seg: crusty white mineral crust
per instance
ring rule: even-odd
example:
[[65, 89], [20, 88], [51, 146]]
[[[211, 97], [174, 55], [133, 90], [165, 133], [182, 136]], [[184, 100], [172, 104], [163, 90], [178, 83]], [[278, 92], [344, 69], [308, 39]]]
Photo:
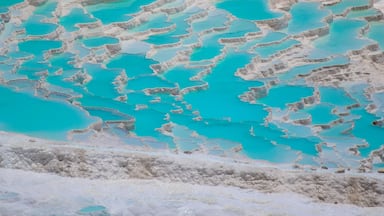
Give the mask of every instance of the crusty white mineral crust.
[[102, 143], [62, 143], [38, 139], [34, 139], [24, 136], [2, 132], [0, 136], [0, 167], [56, 174], [60, 176], [110, 180], [135, 179], [144, 179], [157, 180], [165, 182], [177, 182], [201, 185], [221, 186], [225, 187], [229, 186], [255, 190], [271, 193], [280, 192], [292, 192], [301, 194], [321, 202], [352, 204], [365, 207], [384, 206], [384, 175], [371, 173], [362, 174], [354, 172], [335, 173], [331, 170], [324, 171], [320, 170], [312, 171], [285, 169], [261, 162], [239, 159], [222, 158], [200, 154], [182, 155], [171, 154], [164, 151], [151, 151], [135, 150], [131, 147], [126, 147], [108, 142], [103, 147]]

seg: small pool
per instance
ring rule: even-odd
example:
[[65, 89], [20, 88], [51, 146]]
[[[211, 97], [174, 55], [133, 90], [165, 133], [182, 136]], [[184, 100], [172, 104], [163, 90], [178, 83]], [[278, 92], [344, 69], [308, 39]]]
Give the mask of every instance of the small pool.
[[324, 21], [326, 17], [331, 15], [330, 11], [322, 8], [320, 3], [316, 2], [299, 2], [292, 7], [290, 12], [292, 16], [292, 18], [288, 24], [287, 33], [290, 34], [299, 34], [311, 30], [327, 26], [329, 24]]
[[384, 36], [383, 38], [384, 32], [384, 22], [371, 22], [370, 24], [370, 28], [368, 34], [367, 32], [367, 36], [371, 39], [375, 40], [379, 45], [381, 50], [384, 50]]
[[53, 32], [57, 29], [58, 25], [57, 24], [42, 22], [42, 20], [46, 17], [42, 16], [35, 16], [37, 15], [30, 17], [24, 24], [23, 26], [25, 27], [27, 36], [28, 35], [35, 36], [43, 36]]
[[316, 58], [321, 58], [326, 57], [331, 55], [344, 54], [349, 51], [361, 49], [365, 46], [372, 44], [372, 41], [365, 39], [360, 38], [359, 34], [362, 28], [368, 24], [366, 21], [353, 19], [346, 19], [342, 18], [340, 19], [336, 19], [331, 25], [330, 31], [329, 35], [320, 38], [314, 42], [316, 50], [312, 52], [311, 57]]

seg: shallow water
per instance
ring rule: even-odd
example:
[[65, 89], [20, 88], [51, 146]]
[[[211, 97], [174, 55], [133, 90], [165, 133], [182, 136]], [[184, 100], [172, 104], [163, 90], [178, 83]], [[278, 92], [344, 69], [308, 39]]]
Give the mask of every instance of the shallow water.
[[376, 41], [379, 45], [381, 50], [384, 50], [384, 38], [382, 36], [384, 33], [384, 23], [382, 22], [375, 22], [370, 25], [370, 29], [368, 33], [368, 37]]
[[65, 139], [67, 135], [67, 131], [70, 129], [81, 129], [92, 123], [96, 122], [96, 118], [88, 116], [88, 115], [85, 111], [73, 106], [66, 102], [58, 101], [50, 101], [34, 97], [31, 95], [10, 90], [1, 86], [0, 91], [2, 96], [1, 109], [1, 129], [16, 132], [26, 133], [26, 134], [45, 137], [53, 139]]
[[[347, 67], [352, 60], [348, 57], [348, 53], [376, 43], [383, 49], [383, 21], [369, 21], [364, 18], [380, 13], [365, 1], [343, 1], [332, 6], [323, 6], [319, 3], [299, 1], [285, 12], [271, 8], [267, 1], [254, 0], [240, 1], [225, 0], [212, 2], [181, 0], [165, 2], [150, 0], [130, 1], [126, 0], [93, 2], [86, 4], [69, 3], [51, 0], [39, 6], [16, 5], [22, 1], [0, 1], [1, 21], [5, 25], [0, 31], [2, 49], [0, 57], [1, 90], [6, 97], [1, 108], [0, 129], [53, 139], [64, 139], [76, 129], [83, 129], [89, 134], [98, 133], [89, 127], [97, 121], [102, 122], [102, 130], [124, 140], [130, 137], [137, 136], [147, 140], [144, 144], [150, 147], [192, 152], [196, 150], [222, 156], [242, 154], [255, 159], [261, 159], [279, 163], [298, 163], [317, 166], [323, 164], [334, 166], [349, 164], [355, 168], [356, 162], [381, 146], [384, 141], [380, 136], [384, 128], [371, 126], [372, 121], [383, 117], [383, 97], [379, 92], [371, 98], [364, 93], [370, 86], [363, 84], [352, 84], [347, 88], [342, 85], [320, 84], [309, 82], [307, 78], [317, 74], [320, 69], [342, 66]], [[281, 27], [270, 27], [264, 22], [282, 18], [287, 12], [292, 17]], [[304, 39], [300, 35], [320, 28], [329, 28], [329, 31], [311, 39]], [[368, 147], [360, 147], [361, 156], [354, 156], [347, 148], [367, 143]], [[324, 156], [316, 151], [316, 146], [325, 143], [336, 147], [324, 147]], [[369, 114], [365, 109], [372, 102], [379, 108]], [[21, 115], [18, 110], [28, 105], [30, 110]], [[330, 155], [342, 155], [343, 160], [329, 159]], [[134, 125], [125, 128], [121, 125], [134, 120]], [[278, 63], [282, 63], [285, 68], [281, 69]], [[248, 70], [247, 76], [241, 73]]]
[[[268, 1], [264, 0], [245, 0], [240, 2], [233, 0], [222, 0], [217, 3], [217, 7], [220, 8], [227, 10], [235, 16], [239, 18], [253, 20], [264, 20], [269, 19], [276, 18], [281, 16], [281, 13], [274, 12], [269, 9], [268, 6]], [[257, 7], [251, 7], [251, 5], [255, 6]]]
[[327, 25], [324, 19], [331, 14], [329, 10], [322, 8], [320, 3], [316, 2], [299, 2], [292, 7], [290, 13], [292, 14], [292, 18], [288, 25], [287, 32], [290, 34], [299, 34], [306, 31], [323, 27]]
[[315, 41], [316, 50], [312, 54], [314, 58], [318, 58], [325, 57], [330, 55], [341, 54], [345, 53], [349, 51], [362, 49], [363, 47], [373, 43], [367, 39], [362, 39], [358, 37], [362, 28], [368, 24], [367, 22], [362, 20], [348, 19], [336, 19], [331, 25], [330, 30], [330, 34]]

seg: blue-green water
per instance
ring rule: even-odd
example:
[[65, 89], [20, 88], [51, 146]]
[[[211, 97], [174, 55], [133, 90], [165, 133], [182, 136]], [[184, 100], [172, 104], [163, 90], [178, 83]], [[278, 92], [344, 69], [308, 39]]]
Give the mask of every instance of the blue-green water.
[[92, 206], [88, 206], [83, 208], [78, 211], [78, 214], [83, 215], [95, 215], [104, 216], [108, 216], [109, 214], [106, 207], [99, 205], [96, 205]]
[[96, 120], [95, 118], [91, 117], [84, 111], [65, 102], [45, 100], [40, 98], [33, 97], [33, 95], [17, 92], [1, 86], [0, 93], [2, 97], [0, 109], [1, 117], [1, 130], [8, 130], [14, 132], [20, 132], [35, 136], [46, 137], [56, 139], [65, 139], [68, 130], [73, 129], [83, 129]]
[[0, 3], [0, 7], [8, 7], [13, 6], [15, 5], [23, 2], [23, 0], [6, 0], [8, 1], [3, 1]]
[[58, 49], [62, 47], [62, 42], [57, 40], [43, 40], [39, 39], [37, 40], [28, 40], [21, 42], [18, 44], [19, 48], [19, 50], [25, 52], [35, 55], [36, 57], [40, 57], [44, 55], [44, 53], [50, 50], [54, 49]]
[[85, 13], [84, 9], [80, 8], [72, 8], [69, 14], [65, 16], [60, 17], [60, 22], [59, 22], [66, 30], [70, 32], [78, 30], [78, 24], [91, 23], [93, 23], [97, 21], [96, 19], [91, 17], [88, 13]]
[[43, 16], [33, 16], [29, 18], [24, 24], [26, 30], [26, 34], [28, 35], [37, 36], [43, 36], [48, 34], [51, 33], [56, 30], [57, 26], [56, 24], [42, 22], [42, 19], [45, 17]]
[[362, 28], [368, 24], [367, 22], [362, 20], [348, 19], [337, 19], [332, 23], [330, 27], [330, 34], [315, 41], [315, 45], [317, 49], [311, 54], [315, 57], [325, 57], [331, 55], [340, 54], [345, 53], [349, 51], [362, 49], [363, 47], [373, 43], [367, 39], [363, 39], [359, 38], [359, 34]]
[[97, 47], [108, 44], [115, 44], [119, 43], [119, 40], [115, 38], [111, 37], [95, 37], [93, 38], [88, 38], [83, 41], [84, 45], [91, 48], [93, 47]]
[[227, 10], [235, 16], [239, 18], [247, 19], [252, 20], [266, 20], [280, 17], [283, 14], [275, 12], [271, 11], [269, 7], [268, 6], [268, 1], [264, 0], [244, 0], [240, 1], [232, 0], [219, 0], [216, 7]]
[[329, 9], [335, 14], [337, 15], [342, 14], [348, 12], [349, 9], [353, 9], [358, 7], [367, 6], [370, 4], [370, 0], [343, 0], [338, 3], [327, 7]]
[[290, 34], [297, 34], [314, 29], [323, 27], [327, 25], [324, 20], [327, 16], [331, 15], [330, 11], [323, 8], [321, 8], [321, 4], [316, 2], [299, 2], [292, 7], [290, 13], [292, 14], [292, 18], [288, 25], [287, 32]]
[[364, 10], [360, 10], [352, 11], [348, 13], [347, 18], [363, 18], [379, 16], [382, 12], [378, 9], [374, 8], [369, 8], [371, 9]]
[[86, 8], [94, 17], [98, 19], [104, 24], [110, 24], [116, 22], [123, 22], [128, 21], [131, 17], [131, 15], [140, 11], [141, 7], [149, 4], [154, 2], [154, 0], [129, 0], [131, 1], [123, 0], [117, 0], [119, 1], [108, 2], [108, 1], [97, 4], [92, 4], [86, 7]]
[[[81, 129], [91, 134], [97, 132], [89, 128], [93, 123], [102, 122], [102, 131], [116, 137], [129, 144], [165, 149], [179, 152], [196, 150], [222, 156], [237, 154], [278, 163], [299, 163], [308, 165], [351, 166], [382, 146], [384, 127], [373, 126], [372, 122], [384, 118], [383, 92], [370, 93], [371, 85], [363, 79], [359, 83], [340, 81], [338, 76], [352, 72], [358, 55], [349, 58], [349, 53], [377, 44], [379, 49], [366, 50], [362, 58], [369, 59], [371, 50], [377, 55], [384, 46], [383, 20], [372, 21], [368, 18], [382, 13], [370, 5], [368, 0], [349, 1], [345, 0], [331, 6], [324, 6], [320, 3], [300, 1], [283, 10], [273, 8], [267, 0], [220, 0], [198, 4], [190, 4], [183, 0], [166, 2], [150, 0], [87, 1], [83, 4], [69, 4], [55, 0], [50, 0], [38, 6], [29, 8], [27, 1], [21, 6], [22, 0], [0, 2], [1, 25], [0, 34], [1, 53], [0, 58], [0, 94], [3, 98], [0, 108], [0, 129], [51, 139], [67, 140], [73, 130]], [[90, 206], [78, 211], [85, 214], [107, 211], [101, 206]], [[319, 28], [330, 29], [317, 36], [307, 39], [302, 35]], [[328, 155], [337, 155], [342, 158], [327, 158], [315, 148], [320, 144]], [[359, 144], [360, 156], [353, 155], [348, 149]], [[380, 68], [383, 64], [378, 60], [373, 67]], [[285, 23], [280, 26], [275, 24], [279, 18]]]
[[384, 23], [382, 22], [375, 22], [370, 25], [370, 29], [368, 33], [368, 37], [376, 41], [379, 45], [381, 50], [384, 50], [384, 37], [382, 37], [384, 33]]

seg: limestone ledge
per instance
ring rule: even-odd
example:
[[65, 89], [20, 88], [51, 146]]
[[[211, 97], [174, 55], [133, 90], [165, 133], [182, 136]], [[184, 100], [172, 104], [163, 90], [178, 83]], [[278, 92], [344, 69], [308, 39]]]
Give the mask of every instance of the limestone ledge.
[[43, 55], [45, 59], [48, 59], [52, 57], [53, 55], [65, 52], [66, 48], [66, 44], [65, 43], [61, 46], [63, 47], [52, 49], [50, 49], [45, 52], [44, 53]]
[[282, 50], [274, 54], [267, 58], [262, 58], [258, 56], [254, 57], [249, 64], [242, 68], [237, 69], [235, 75], [239, 76], [246, 80], [251, 80], [261, 78], [266, 78], [273, 77], [275, 73], [277, 73], [287, 70], [286, 60], [282, 61], [273, 61], [279, 59], [285, 59], [291, 55], [293, 55], [299, 51], [302, 51], [306, 48], [300, 44], [296, 44], [284, 50]]
[[325, 26], [312, 29], [308, 30], [296, 35], [291, 36], [296, 39], [305, 38], [312, 40], [316, 39], [319, 37], [325, 36], [325, 35], [329, 34], [329, 25], [333, 20], [333, 15], [331, 14], [322, 19], [321, 21], [326, 24]]
[[336, 4], [342, 1], [340, 0], [323, 0], [321, 1], [323, 6], [331, 6]]
[[[375, 150], [371, 151], [368, 157], [362, 160], [361, 159], [360, 165], [358, 169], [360, 172], [364, 172], [372, 170], [373, 167], [373, 163], [382, 163], [384, 160], [384, 146], [383, 144], [380, 148]], [[357, 149], [361, 148], [365, 148], [369, 147], [369, 143], [365, 143], [361, 145], [356, 145], [349, 148], [349, 150], [357, 155], [360, 155], [360, 151]], [[384, 170], [380, 170], [379, 173], [384, 173]]]
[[85, 6], [88, 5], [93, 5], [102, 3], [107, 2], [111, 2], [115, 0], [76, 0], [76, 2], [80, 2], [81, 4]]
[[164, 87], [161, 87], [157, 88], [147, 88], [143, 90], [144, 92], [145, 93], [149, 95], [154, 94], [165, 93], [175, 95], [177, 95], [179, 90], [177, 90], [179, 89], [175, 87], [173, 88]]
[[256, 99], [266, 97], [268, 93], [269, 87], [268, 87], [265, 85], [264, 85], [260, 87], [251, 87], [249, 92], [247, 92], [239, 96], [242, 101], [247, 102], [255, 102]]
[[245, 102], [252, 103], [256, 103], [256, 100], [260, 98], [265, 97], [268, 95], [269, 89], [273, 86], [277, 84], [275, 80], [266, 80], [268, 81], [264, 81], [264, 85], [255, 87], [251, 87], [250, 86], [249, 91], [245, 92], [241, 95], [239, 95], [239, 99]]
[[201, 19], [206, 18], [208, 15], [208, 11], [204, 10], [202, 12], [195, 14], [188, 18], [186, 21], [190, 24], [195, 21]]
[[288, 106], [290, 110], [297, 111], [303, 109], [307, 106], [309, 106], [313, 105], [317, 103], [319, 103], [320, 99], [320, 95], [318, 91], [314, 91], [314, 94], [311, 96], [305, 97], [303, 98], [298, 102], [287, 104], [287, 108]]
[[127, 133], [133, 130], [135, 125], [135, 120], [136, 119], [131, 116], [110, 108], [100, 107], [85, 107], [82, 109], [88, 110], [92, 110], [105, 111], [121, 117], [121, 119], [117, 120], [101, 120], [91, 125], [87, 128], [82, 130], [74, 130], [70, 132], [70, 136], [73, 136], [73, 134], [78, 133], [82, 133], [86, 132], [90, 130], [94, 130], [100, 133], [103, 129], [103, 123], [107, 124], [109, 126], [115, 125]]
[[[189, 79], [193, 80], [202, 80], [205, 76], [209, 75], [212, 71], [212, 65], [207, 66], [204, 70], [203, 70], [199, 72], [199, 73]], [[191, 68], [193, 68], [192, 66]]]
[[127, 133], [134, 130], [135, 126], [135, 120], [117, 120], [111, 121], [113, 120], [109, 120], [104, 122], [110, 127], [116, 126], [118, 128], [122, 130]]
[[291, 18], [291, 15], [287, 12], [283, 11], [283, 16], [278, 18], [265, 20], [255, 21], [257, 25], [267, 25], [273, 29], [276, 30], [282, 29], [288, 26], [288, 23]]
[[[370, 53], [378, 49], [378, 44], [370, 44], [365, 47], [361, 49], [349, 51], [347, 55], [351, 59], [349, 64], [345, 65], [339, 65], [325, 66], [311, 71], [311, 73], [304, 75], [300, 75], [305, 79], [307, 83], [313, 83], [325, 85], [338, 86], [345, 82], [361, 81], [364, 80], [369, 82], [367, 83], [377, 83], [382, 81], [382, 79], [376, 76], [380, 73], [377, 67], [379, 67], [370, 57]], [[370, 69], [362, 69], [366, 67]], [[361, 62], [366, 62], [362, 65]]]
[[269, 7], [275, 10], [278, 10], [289, 11], [292, 5], [298, 2], [298, 0], [269, 0]]
[[76, 23], [75, 26], [76, 27], [80, 29], [86, 29], [81, 32], [86, 33], [87, 33], [88, 28], [89, 29], [93, 29], [98, 28], [103, 26], [101, 22], [98, 19], [97, 21], [88, 23]]
[[[352, 6], [347, 8], [340, 14], [336, 14], [333, 16], [340, 16], [344, 17], [347, 16], [348, 13], [352, 11], [363, 10], [365, 10], [373, 7], [374, 3], [375, 0], [369, 0], [368, 4], [366, 5], [356, 6]], [[336, 4], [340, 2], [340, 0], [335, 0], [337, 1], [330, 1], [332, 2], [327, 1], [325, 1], [329, 3], [324, 4], [324, 1], [323, 4], [325, 6], [330, 6]]]
[[35, 6], [39, 6], [47, 2], [47, 0], [27, 0], [29, 4]]
[[[149, 16], [155, 12], [156, 12], [156, 8], [158, 8], [162, 6], [167, 3], [169, 3], [174, 1], [176, 0], [159, 0], [149, 5], [143, 6], [140, 8], [143, 10], [135, 14], [132, 14], [133, 18], [129, 20], [121, 22], [115, 22], [108, 25], [104, 28], [109, 28], [118, 27], [125, 30], [134, 28], [148, 21], [148, 16]], [[161, 30], [165, 32], [170, 30], [176, 27], [172, 25], [172, 27], [170, 28], [164, 28], [160, 29], [158, 33], [161, 33]], [[150, 31], [156, 32], [156, 30], [152, 30]]]
[[180, 94], [183, 95], [190, 93], [190, 92], [199, 91], [205, 90], [209, 88], [209, 84], [208, 83], [204, 83], [204, 84], [188, 87], [184, 88], [180, 90]]
[[[179, 42], [170, 44], [158, 45], [153, 45], [153, 49], [146, 55], [150, 57], [154, 53], [159, 49], [169, 48], [181, 46], [182, 42], [180, 40]], [[136, 33], [136, 36], [144, 37], [145, 38], [155, 33], [155, 34], [164, 33], [171, 30], [176, 27], [173, 25], [169, 26], [171, 27], [165, 28], [160, 28], [156, 33], [156, 29], [155, 31], [144, 32], [143, 34], [137, 35]], [[208, 16], [208, 12], [204, 10], [205, 11], [193, 15], [186, 20], [190, 26], [194, 20], [195, 21], [201, 19], [202, 19]], [[186, 30], [189, 32], [185, 34], [178, 37], [180, 38], [180, 39], [188, 37], [192, 35], [193, 31], [190, 27]], [[195, 48], [202, 45], [201, 36], [199, 39], [199, 43], [191, 45], [191, 48]], [[174, 65], [170, 63], [164, 63], [162, 67], [161, 65], [160, 68], [164, 67], [165, 68], [159, 71], [167, 70], [165, 69], [169, 68], [165, 65]]]
[[114, 79], [113, 84], [114, 85], [116, 90], [121, 94], [124, 94], [125, 90], [127, 84], [129, 79], [125, 70], [124, 68], [123, 71]]
[[[202, 39], [203, 36], [209, 34], [213, 32], [221, 32], [227, 30], [229, 26], [232, 21], [233, 17], [228, 17], [231, 19], [225, 23], [223, 27], [210, 28], [199, 33], [198, 42], [189, 45], [189, 49], [187, 51], [183, 50], [183, 51], [177, 53], [175, 57], [165, 62], [153, 66], [153, 68], [158, 74], [177, 64], [185, 62], [188, 58], [194, 48], [198, 48], [204, 46]], [[180, 46], [183, 44], [180, 42], [176, 43], [157, 46], [153, 46], [153, 50], [147, 54], [148, 57], [152, 56], [158, 49], [174, 47]], [[196, 14], [190, 17], [187, 21], [190, 24], [196, 20], [204, 18], [208, 16], [208, 12], [204, 10], [204, 12]], [[215, 65], [219, 60], [224, 58], [226, 54], [225, 52], [221, 52], [218, 56], [211, 60]], [[187, 34], [182, 36], [181, 39], [192, 35], [192, 30], [190, 27]], [[169, 30], [165, 31], [166, 32]]]
[[[291, 50], [285, 50], [285, 51], [274, 56], [269, 59], [260, 59], [259, 57], [255, 57], [251, 62], [243, 68], [238, 69], [235, 74], [245, 79], [266, 78], [275, 76], [275, 73], [282, 73], [286, 71], [290, 68], [296, 65], [296, 64], [290, 66], [276, 62], [273, 63], [267, 62], [278, 57], [286, 62], [288, 56], [280, 56], [283, 54]], [[327, 77], [329, 78], [325, 79], [332, 82], [327, 85], [338, 85], [339, 81], [345, 80], [346, 81], [351, 81], [356, 80], [360, 77], [354, 76], [350, 73], [340, 74], [341, 71], [344, 71], [352, 66], [346, 65], [344, 64], [340, 65], [336, 65], [338, 64], [330, 66], [324, 66], [313, 70], [309, 73], [304, 75], [298, 75], [302, 78], [305, 78], [307, 82], [319, 84], [324, 82], [319, 81]], [[379, 64], [384, 61], [384, 55], [382, 51], [378, 51], [378, 44], [374, 43], [375, 44], [369, 44], [363, 48], [356, 50], [348, 51], [347, 56], [351, 57], [364, 56], [373, 61]], [[360, 71], [355, 71], [356, 75], [363, 74], [365, 73], [370, 80], [375, 73], [371, 70], [369, 70], [364, 72]], [[325, 59], [307, 60], [305, 62], [320, 62], [329, 61], [329, 58], [323, 58]], [[320, 79], [316, 74], [321, 75], [322, 78]], [[290, 63], [293, 61], [289, 61]]]
[[74, 95], [67, 93], [55, 91], [49, 91], [46, 96], [48, 98], [62, 98], [64, 100], [71, 102], [75, 100], [76, 98], [80, 98], [82, 96], [78, 95]]
[[[0, 167], [7, 168], [29, 170], [37, 172], [53, 173], [63, 176], [88, 178], [93, 179], [155, 179], [168, 182], [181, 182], [206, 185], [221, 185], [257, 189], [265, 192], [290, 191], [305, 195], [321, 202], [336, 203], [344, 203], [362, 206], [384, 206], [384, 178], [378, 174], [360, 174], [351, 172], [339, 173], [334, 174], [328, 171], [320, 171], [284, 170], [255, 161], [224, 158], [208, 157], [201, 155], [178, 155], [162, 152], [149, 152], [135, 151], [123, 146], [119, 148], [103, 147], [98, 147], [89, 144], [61, 143], [46, 141], [28, 137], [12, 136], [2, 133], [2, 141], [0, 147]], [[206, 159], [201, 160], [202, 156]]]
[[364, 17], [365, 20], [369, 22], [375, 21], [379, 21], [384, 19], [384, 15], [382, 11], [380, 10], [378, 11], [379, 13], [375, 15], [365, 16]]
[[239, 44], [247, 42], [251, 37], [254, 38], [258, 36], [260, 36], [263, 34], [260, 32], [248, 32], [250, 33], [246, 33], [246, 35], [241, 37], [227, 38], [221, 38], [219, 39], [220, 43], [225, 44]]
[[[224, 47], [220, 53], [220, 54], [216, 56], [212, 59], [208, 60], [203, 60], [199, 62], [208, 62], [208, 64], [207, 64], [203, 67], [204, 69], [198, 73], [198, 74], [191, 78], [191, 80], [201, 80], [206, 76], [212, 72], [212, 68], [213, 68], [217, 65], [220, 60], [224, 59], [227, 55], [227, 51], [225, 47]], [[192, 68], [194, 67], [190, 65], [189, 65], [188, 66]], [[198, 68], [201, 68], [201, 66], [198, 66]]]
[[306, 126], [312, 124], [312, 117], [310, 115], [306, 118], [299, 119], [293, 120], [294, 125], [295, 124], [304, 125]]
[[[51, 32], [47, 34], [41, 35], [28, 35], [22, 40], [29, 40], [42, 39], [55, 40], [59, 38], [61, 34], [65, 31], [62, 26], [58, 26], [56, 30]], [[18, 31], [18, 34], [26, 34], [26, 33], [25, 29], [21, 29], [19, 33]], [[65, 44], [65, 41], [64, 42]]]
[[[164, 62], [162, 62], [158, 64], [151, 65], [152, 71], [153, 69], [155, 73], [162, 73], [168, 69], [178, 64], [183, 63], [189, 65], [190, 63], [189, 61], [191, 53], [193, 52], [193, 49], [198, 48], [203, 46], [202, 35], [207, 34], [210, 32], [216, 31], [220, 31], [220, 30], [213, 28], [206, 31], [202, 32], [196, 43], [191, 44], [183, 50], [178, 51], [176, 55], [172, 58]], [[200, 62], [207, 61], [211, 62], [208, 67], [212, 67], [216, 65], [218, 61], [224, 58], [227, 54], [225, 47], [221, 50], [220, 54], [209, 60], [203, 60]], [[147, 57], [149, 57], [149, 58], [154, 55], [157, 51], [157, 49], [152, 49], [151, 51], [147, 53]], [[228, 26], [223, 27], [223, 29], [229, 28], [228, 27]]]
[[157, 50], [160, 49], [164, 49], [169, 48], [178, 47], [182, 46], [182, 42], [180, 41], [179, 41], [175, 43], [171, 43], [159, 45], [153, 45], [153, 49]]
[[155, 10], [155, 9], [160, 7], [165, 4], [170, 3], [176, 1], [174, 0], [160, 0], [156, 1], [150, 4], [151, 5], [147, 5], [140, 7], [144, 10], [142, 11], [151, 11]]
[[270, 42], [262, 43], [258, 43], [250, 48], [250, 50], [255, 49], [259, 47], [263, 47], [275, 45], [282, 43], [290, 39], [291, 37], [289, 36], [287, 36], [279, 40]]
[[0, 13], [0, 16], [2, 24], [7, 23], [9, 22], [11, 18], [10, 11], [8, 10], [4, 13]]
[[15, 87], [16, 88], [18, 88], [19, 85], [25, 85], [33, 87], [36, 86], [36, 81], [29, 80], [26, 76], [25, 78], [11, 79], [13, 80], [4, 81], [4, 79], [2, 84], [3, 84]]
[[166, 8], [160, 8], [160, 11], [165, 13], [169, 15], [170, 15], [182, 12], [183, 11], [196, 2], [196, 0], [186, 0], [182, 2], [182, 4], [172, 7]]
[[29, 6], [29, 3], [26, 1], [22, 1], [24, 2], [21, 2], [11, 6], [11, 7], [8, 8], [11, 10], [19, 10]]
[[[187, 51], [183, 50], [180, 50], [182, 51], [178, 51], [176, 55], [172, 58], [167, 61], [156, 64], [150, 65], [150, 67], [155, 73], [160, 74], [171, 68], [176, 65], [184, 62], [184, 63], [188, 61], [189, 59], [189, 53], [192, 51], [188, 50]], [[148, 53], [147, 54], [148, 56]]]

